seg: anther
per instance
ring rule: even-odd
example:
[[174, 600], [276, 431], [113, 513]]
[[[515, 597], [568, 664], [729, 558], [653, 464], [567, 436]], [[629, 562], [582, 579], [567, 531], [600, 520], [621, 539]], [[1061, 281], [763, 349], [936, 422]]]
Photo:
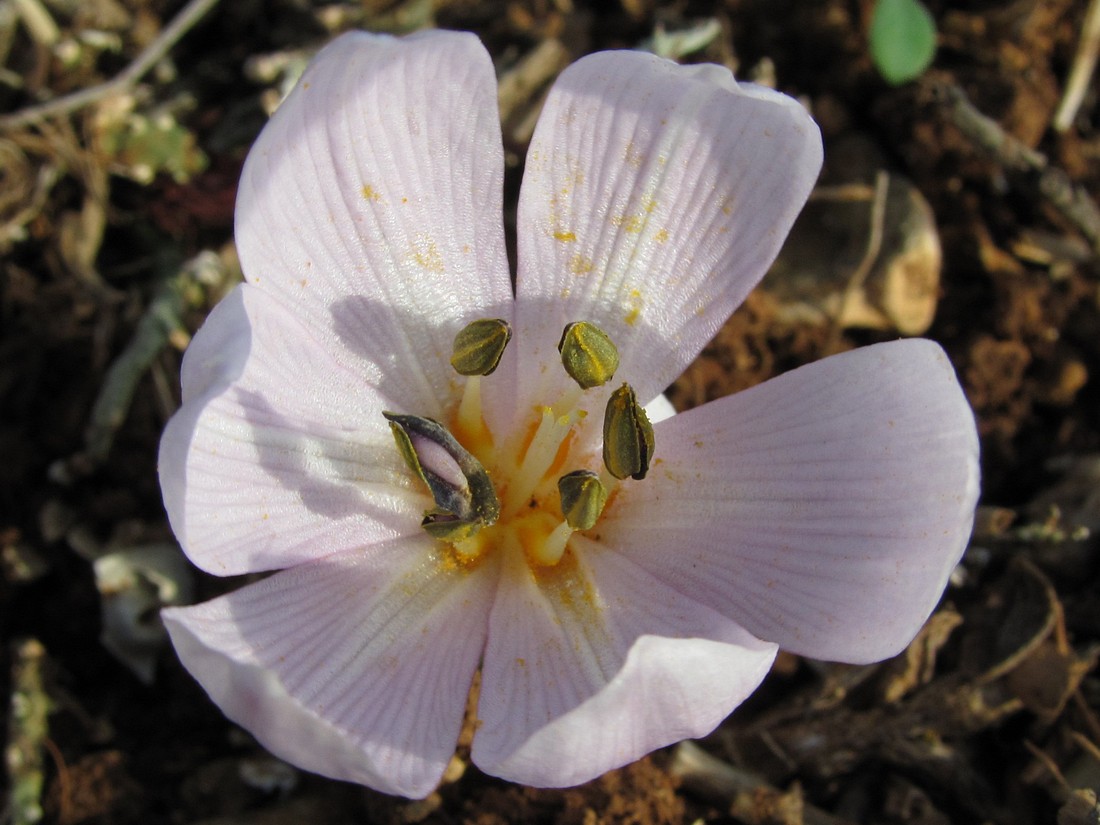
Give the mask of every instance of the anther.
[[437, 507], [426, 513], [421, 526], [435, 537], [455, 542], [470, 537], [484, 526], [494, 524], [500, 516], [500, 503], [488, 474], [478, 460], [464, 448], [440, 423], [428, 418], [383, 412], [383, 416], [389, 421], [399, 451], [408, 466], [428, 486]]
[[631, 478], [639, 480], [644, 478], [648, 470], [654, 447], [654, 436], [652, 426], [642, 406], [638, 404], [634, 391], [629, 384], [625, 383], [612, 393], [607, 403], [603, 429], [603, 459], [608, 471], [617, 479]]
[[562, 513], [570, 528], [583, 531], [592, 528], [599, 518], [607, 501], [608, 491], [600, 481], [597, 474], [588, 470], [578, 470], [561, 477], [558, 482]]
[[584, 390], [605, 384], [612, 378], [620, 363], [618, 351], [611, 339], [600, 329], [593, 324], [581, 321], [568, 324], [563, 331], [558, 347], [565, 370]]
[[504, 351], [512, 336], [511, 326], [502, 319], [480, 319], [470, 323], [457, 334], [454, 340], [451, 364], [458, 373], [465, 376], [486, 376], [496, 370]]

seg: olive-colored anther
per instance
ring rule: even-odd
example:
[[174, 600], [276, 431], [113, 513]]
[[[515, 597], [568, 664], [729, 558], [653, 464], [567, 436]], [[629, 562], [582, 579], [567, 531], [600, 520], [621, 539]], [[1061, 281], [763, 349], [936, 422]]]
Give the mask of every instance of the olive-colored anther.
[[[488, 473], [477, 459], [471, 454], [438, 422], [428, 418], [384, 412], [383, 416], [389, 421], [400, 454], [410, 468], [428, 486], [437, 507], [427, 513], [421, 526], [434, 536], [448, 540], [457, 540], [468, 537], [484, 526], [494, 524], [500, 516], [500, 503]], [[464, 525], [471, 525], [472, 529], [463, 535]]]
[[582, 321], [570, 323], [564, 328], [558, 347], [565, 370], [584, 390], [605, 384], [612, 378], [620, 363], [618, 351], [611, 339], [599, 327], [587, 322]]
[[578, 470], [561, 477], [558, 482], [562, 513], [570, 528], [577, 530], [588, 530], [594, 526], [602, 512], [608, 496], [608, 491], [600, 481], [597, 474], [588, 470]]
[[608, 471], [619, 480], [628, 477], [639, 480], [644, 478], [648, 470], [654, 447], [654, 436], [652, 427], [642, 406], [638, 404], [634, 390], [625, 382], [621, 387], [613, 392], [607, 403], [603, 429], [603, 458]]
[[504, 351], [512, 336], [511, 326], [502, 319], [482, 319], [471, 322], [455, 336], [451, 364], [459, 374], [467, 376], [479, 375], [486, 376], [496, 370]]
[[448, 542], [459, 542], [470, 538], [477, 534], [485, 524], [478, 520], [465, 520], [454, 515], [440, 510], [433, 510], [426, 513], [421, 525], [424, 530], [434, 538]]

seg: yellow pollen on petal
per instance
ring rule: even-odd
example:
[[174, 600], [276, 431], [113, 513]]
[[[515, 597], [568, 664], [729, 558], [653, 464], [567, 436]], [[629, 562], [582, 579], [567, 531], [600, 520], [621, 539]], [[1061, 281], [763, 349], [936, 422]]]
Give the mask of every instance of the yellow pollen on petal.
[[632, 234], [640, 234], [645, 224], [645, 220], [643, 216], [639, 215], [620, 215], [612, 218], [611, 221], [614, 226], [622, 229], [625, 233]]
[[623, 156], [623, 160], [629, 165], [635, 168], [640, 168], [644, 160], [644, 155], [637, 148], [632, 141], [626, 145]]
[[417, 238], [412, 248], [412, 259], [420, 266], [427, 271], [436, 274], [442, 274], [445, 270], [443, 259], [436, 243], [428, 238], [422, 236]]
[[593, 271], [594, 267], [593, 260], [585, 256], [577, 254], [572, 257], [568, 263], [568, 268], [571, 273], [578, 276], [587, 274]]
[[590, 577], [584, 574], [576, 556], [568, 547], [559, 562], [552, 566], [535, 566], [531, 568], [536, 580], [547, 595], [591, 632], [598, 632], [603, 625], [600, 615], [604, 605], [599, 593], [594, 587]]
[[570, 231], [566, 232], [557, 231], [553, 233], [554, 239], [564, 243], [576, 242], [576, 233]]
[[642, 294], [639, 290], [635, 289], [629, 293], [629, 299], [630, 307], [624, 318], [625, 323], [630, 326], [634, 326], [640, 317], [644, 304]]

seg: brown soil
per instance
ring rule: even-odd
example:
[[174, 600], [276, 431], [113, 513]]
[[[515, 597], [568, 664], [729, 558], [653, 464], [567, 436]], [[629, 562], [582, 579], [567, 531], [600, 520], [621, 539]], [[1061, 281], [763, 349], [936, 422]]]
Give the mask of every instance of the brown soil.
[[[8, 689], [19, 708], [29, 695], [47, 698], [50, 711], [30, 750], [43, 764], [14, 770], [16, 780], [41, 777], [44, 821], [60, 823], [579, 823], [798, 823], [1095, 822], [1093, 790], [1100, 789], [1100, 684], [1093, 669], [1100, 646], [1100, 582], [1094, 534], [1100, 527], [1100, 303], [1096, 227], [1062, 207], [1052, 180], [980, 145], [948, 90], [957, 90], [1021, 146], [1041, 152], [1064, 186], [1100, 195], [1100, 107], [1094, 90], [1065, 134], [1050, 129], [1081, 30], [1086, 0], [930, 1], [941, 39], [933, 69], [915, 83], [892, 89], [877, 77], [864, 45], [871, 0], [728, 0], [717, 2], [438, 1], [435, 24], [476, 31], [504, 71], [548, 39], [559, 39], [573, 58], [592, 50], [635, 46], [654, 30], [713, 16], [723, 31], [697, 58], [737, 64], [742, 77], [772, 67], [780, 88], [807, 100], [826, 137], [827, 182], [864, 181], [838, 148], [854, 136], [871, 143], [879, 166], [916, 183], [939, 224], [944, 264], [932, 336], [948, 349], [977, 414], [983, 447], [983, 504], [973, 545], [941, 608], [909, 651], [891, 662], [864, 668], [826, 666], [783, 655], [759, 692], [703, 744], [720, 765], [709, 772], [684, 766], [691, 753], [671, 748], [580, 788], [548, 792], [511, 786], [458, 761], [438, 794], [415, 804], [286, 770], [220, 716], [166, 648], [160, 651], [154, 683], [146, 686], [100, 644], [100, 602], [90, 561], [106, 549], [169, 540], [154, 469], [158, 435], [178, 401], [179, 329], [152, 350], [130, 403], [96, 419], [96, 399], [178, 265], [206, 248], [220, 254], [215, 281], [167, 301], [191, 332], [233, 278], [232, 207], [239, 165], [264, 120], [261, 84], [244, 78], [250, 57], [316, 47], [329, 36], [322, 24], [399, 27], [425, 17], [430, 3], [369, 0], [345, 7], [287, 0], [218, 5], [172, 52], [176, 74], [148, 76], [137, 111], [167, 111], [207, 158], [203, 165], [183, 148], [144, 177], [132, 155], [107, 144], [101, 105], [31, 127], [0, 131], [0, 617]], [[2, 67], [21, 83], [0, 82], [0, 112], [111, 78], [168, 22], [180, 3], [157, 0], [98, 0], [80, 5], [46, 2], [63, 40], [99, 33], [116, 45], [66, 64], [21, 26], [0, 30]], [[898, 335], [791, 319], [765, 281], [669, 393], [679, 407], [694, 406], [837, 351]], [[514, 100], [506, 122], [511, 208], [539, 87]], [[199, 577], [196, 600], [237, 584]], [[27, 639], [38, 640], [40, 656], [27, 656]], [[20, 722], [9, 722], [9, 743], [19, 738]]]

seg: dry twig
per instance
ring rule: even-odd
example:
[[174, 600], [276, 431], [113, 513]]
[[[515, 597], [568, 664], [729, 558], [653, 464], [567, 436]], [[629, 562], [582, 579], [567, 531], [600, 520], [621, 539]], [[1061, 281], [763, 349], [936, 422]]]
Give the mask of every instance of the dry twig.
[[40, 104], [30, 106], [11, 114], [0, 117], [0, 131], [16, 129], [43, 121], [50, 118], [66, 115], [126, 89], [135, 83], [160, 61], [177, 42], [188, 31], [217, 4], [218, 0], [190, 0], [155, 40], [144, 49], [135, 60], [110, 81]]
[[976, 108], [962, 89], [955, 84], [930, 78], [927, 82], [933, 98], [944, 104], [946, 112], [952, 123], [969, 139], [1009, 171], [1026, 178], [1044, 199], [1087, 238], [1094, 251], [1100, 253], [1100, 208], [1089, 194], [1080, 186], [1074, 184], [1063, 170], [1050, 164], [1045, 155], [1025, 145], [1007, 132], [995, 121]]
[[1072, 124], [1083, 101], [1100, 55], [1100, 0], [1091, 0], [1084, 22], [1078, 47], [1066, 85], [1062, 99], [1055, 113], [1052, 124], [1054, 129], [1059, 132], [1066, 132]]

